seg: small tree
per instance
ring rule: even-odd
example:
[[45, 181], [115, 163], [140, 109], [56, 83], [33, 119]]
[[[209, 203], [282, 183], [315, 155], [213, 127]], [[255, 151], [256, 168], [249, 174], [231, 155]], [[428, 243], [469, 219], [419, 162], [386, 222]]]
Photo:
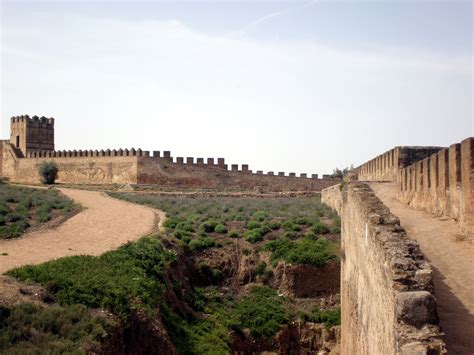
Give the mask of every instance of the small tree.
[[44, 184], [50, 185], [55, 183], [57, 177], [58, 171], [57, 165], [54, 161], [50, 161], [48, 162], [44, 162], [40, 165], [39, 169], [39, 173], [41, 178], [41, 182]]

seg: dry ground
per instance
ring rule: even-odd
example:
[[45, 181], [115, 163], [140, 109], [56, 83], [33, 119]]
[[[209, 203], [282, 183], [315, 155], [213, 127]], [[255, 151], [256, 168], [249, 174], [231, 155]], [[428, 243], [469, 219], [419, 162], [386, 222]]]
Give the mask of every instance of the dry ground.
[[435, 289], [435, 294], [438, 301], [438, 311], [442, 328], [446, 335], [445, 338], [450, 354], [474, 354], [474, 248], [472, 243], [468, 240], [461, 238], [456, 222], [445, 218], [435, 218], [422, 211], [416, 211], [401, 203], [397, 199], [397, 186], [393, 183], [369, 183], [377, 195], [392, 212], [400, 218], [401, 224], [406, 230], [409, 236], [417, 241], [433, 269]]
[[149, 233], [157, 227], [157, 223], [162, 223], [164, 219], [164, 213], [154, 209], [114, 199], [100, 192], [94, 191], [67, 189], [61, 189], [61, 192], [83, 206], [85, 210], [69, 219], [56, 228], [28, 233], [18, 239], [0, 240], [0, 254], [4, 253], [8, 255], [0, 255], [0, 274], [12, 268], [27, 264], [35, 264], [65, 256], [86, 254], [91, 255], [99, 255], [109, 250], [114, 249], [129, 241], [136, 240], [145, 234]]

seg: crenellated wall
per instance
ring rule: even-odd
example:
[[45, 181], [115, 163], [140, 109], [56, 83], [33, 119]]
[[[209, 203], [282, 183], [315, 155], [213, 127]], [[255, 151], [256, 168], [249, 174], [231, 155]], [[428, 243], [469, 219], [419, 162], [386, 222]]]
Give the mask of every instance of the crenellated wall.
[[474, 235], [474, 142], [474, 138], [470, 137], [457, 144], [453, 144], [449, 148], [431, 147], [397, 147], [362, 165], [356, 169], [359, 181], [390, 181], [397, 182], [399, 191], [398, 196], [399, 200], [417, 209], [426, 211], [437, 216], [447, 216], [458, 221], [461, 229], [469, 235]]
[[356, 168], [360, 181], [397, 181], [398, 170], [430, 155], [442, 149], [441, 147], [396, 147], [388, 151], [367, 162]]
[[230, 189], [234, 188], [251, 189], [257, 189], [263, 191], [319, 191], [323, 188], [336, 184], [338, 182], [334, 180], [312, 178], [291, 176], [277, 176], [260, 172], [253, 173], [245, 163], [240, 170], [237, 164], [231, 165], [231, 170], [227, 170], [227, 166], [222, 158], [221, 164], [214, 165], [209, 159], [206, 165], [203, 160], [198, 158], [196, 164], [192, 163], [194, 159], [189, 157], [186, 164], [182, 163], [180, 159], [175, 163], [155, 157], [140, 157], [138, 160], [138, 184], [156, 184], [164, 186], [179, 186]]
[[58, 164], [58, 183], [126, 184], [156, 184], [166, 186], [179, 186], [183, 187], [257, 189], [261, 191], [319, 191], [338, 182], [332, 179], [318, 179], [315, 173], [309, 179], [307, 174], [303, 174], [299, 177], [291, 173], [286, 176], [284, 172], [277, 176], [261, 172], [253, 173], [245, 163], [240, 166], [234, 163], [230, 172], [224, 158], [196, 158], [188, 157], [185, 162], [183, 157], [172, 158], [170, 151], [154, 151], [151, 157], [150, 152], [139, 149], [54, 151], [50, 150], [35, 150], [27, 151], [25, 159], [20, 154], [7, 140], [2, 149], [2, 175], [15, 182], [28, 183], [39, 183], [38, 167], [42, 161], [53, 160]]
[[437, 216], [448, 216], [460, 222], [461, 228], [470, 234], [474, 234], [474, 202], [473, 198], [474, 184], [474, 138], [467, 138], [459, 144], [453, 144], [449, 148], [441, 149], [437, 153], [416, 162], [399, 170], [398, 181], [399, 192], [398, 196], [399, 200], [417, 209], [424, 210]]
[[398, 220], [376, 196], [367, 184], [359, 183], [347, 183], [342, 191], [338, 185], [322, 190], [322, 201], [338, 211], [342, 220], [341, 245], [342, 250], [341, 263], [342, 354], [407, 354], [432, 355], [444, 353], [445, 349], [438, 323], [435, 299], [433, 293], [432, 270], [423, 257], [416, 242], [409, 238]]

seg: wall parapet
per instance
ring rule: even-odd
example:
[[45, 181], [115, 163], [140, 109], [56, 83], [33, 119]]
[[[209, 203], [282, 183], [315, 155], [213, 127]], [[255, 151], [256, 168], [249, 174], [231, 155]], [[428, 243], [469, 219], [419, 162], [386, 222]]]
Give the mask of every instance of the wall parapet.
[[338, 185], [322, 190], [322, 201], [339, 211], [342, 219], [341, 305], [342, 311], [342, 354], [442, 354], [446, 352], [439, 326], [433, 289], [432, 270], [421, 253], [418, 244], [408, 237], [399, 220], [377, 197], [367, 184], [350, 182], [341, 190]]
[[449, 148], [435, 147], [396, 147], [358, 167], [357, 171], [359, 181], [389, 181], [396, 182], [398, 186], [398, 199], [416, 209], [426, 211], [437, 216], [447, 216], [458, 221], [461, 230], [471, 238], [474, 236], [474, 137], [468, 137], [460, 143], [452, 144]]

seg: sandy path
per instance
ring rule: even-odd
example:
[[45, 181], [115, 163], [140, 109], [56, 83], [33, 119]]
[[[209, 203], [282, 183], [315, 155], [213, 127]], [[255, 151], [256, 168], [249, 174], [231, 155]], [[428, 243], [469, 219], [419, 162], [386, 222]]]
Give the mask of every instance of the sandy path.
[[442, 218], [435, 218], [422, 211], [416, 211], [396, 200], [397, 190], [396, 184], [390, 183], [369, 183], [377, 195], [392, 212], [400, 218], [401, 224], [406, 230], [411, 238], [416, 239], [432, 267], [435, 287], [435, 294], [438, 301], [438, 311], [442, 328], [446, 335], [445, 338], [450, 354], [474, 354], [474, 247], [469, 241], [459, 241], [460, 234], [456, 222]]
[[112, 198], [100, 192], [92, 191], [68, 189], [59, 189], [62, 193], [82, 205], [86, 209], [66, 221], [55, 229], [28, 233], [18, 239], [0, 240], [0, 253], [7, 253], [8, 255], [0, 257], [0, 274], [15, 267], [28, 264], [36, 264], [61, 257], [80, 254], [97, 255], [118, 247], [128, 241], [136, 240], [142, 236], [150, 232], [164, 221], [165, 217], [162, 211]]

